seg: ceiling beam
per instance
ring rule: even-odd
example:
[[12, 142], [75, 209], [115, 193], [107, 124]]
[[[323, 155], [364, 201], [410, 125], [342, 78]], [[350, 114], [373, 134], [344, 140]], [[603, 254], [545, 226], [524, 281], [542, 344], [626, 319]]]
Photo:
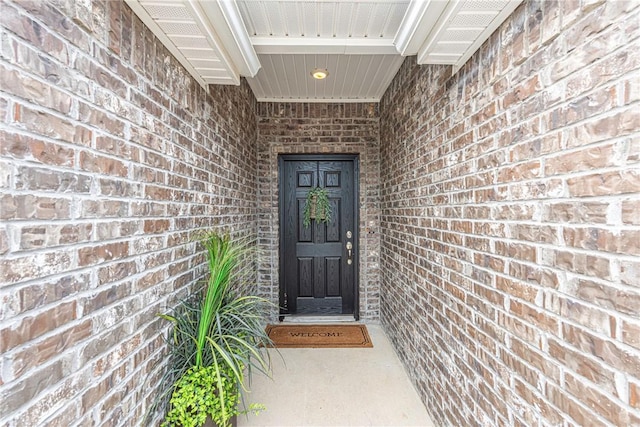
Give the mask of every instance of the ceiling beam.
[[218, 3], [226, 19], [241, 55], [244, 61], [243, 67], [241, 67], [241, 74], [248, 77], [253, 77], [257, 73], [261, 66], [246, 29], [236, 2], [218, 0]]
[[301, 37], [252, 37], [251, 41], [257, 54], [344, 54], [359, 55], [357, 54], [380, 55], [397, 54], [397, 50], [393, 44], [393, 40], [386, 38], [333, 38], [311, 37], [307, 38]]
[[199, 16], [204, 23], [208, 20], [207, 31], [216, 42], [219, 49], [223, 51], [229, 62], [233, 64], [236, 71], [242, 76], [253, 77], [257, 73], [260, 67], [260, 63], [250, 39], [236, 3], [231, 1], [220, 0], [214, 1], [208, 1], [186, 0], [193, 10], [202, 10], [204, 17]]
[[434, 26], [447, 6], [459, 3], [458, 0], [443, 1], [431, 0], [411, 0], [394, 40], [397, 52], [404, 56], [416, 55], [430, 34]]
[[417, 60], [418, 64], [424, 64], [428, 63], [428, 56], [437, 44], [443, 33], [451, 21], [453, 19], [463, 6], [463, 2], [455, 0], [457, 1], [443, 2], [445, 6], [437, 18], [437, 22], [432, 24], [431, 31], [417, 53]]
[[221, 62], [227, 70], [227, 74], [231, 77], [232, 84], [239, 85], [240, 81], [238, 70], [235, 63], [230, 57], [222, 41], [208, 19], [207, 12], [203, 10], [200, 3], [193, 0], [185, 0], [183, 3], [206, 39], [208, 44], [216, 51]]

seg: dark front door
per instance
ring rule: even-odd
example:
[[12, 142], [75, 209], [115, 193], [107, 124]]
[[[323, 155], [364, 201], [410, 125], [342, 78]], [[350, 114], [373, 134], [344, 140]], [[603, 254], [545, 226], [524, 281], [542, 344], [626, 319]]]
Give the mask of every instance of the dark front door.
[[[281, 233], [280, 262], [280, 292], [281, 314], [329, 315], [336, 314], [356, 314], [357, 238], [357, 157], [352, 155], [287, 155], [280, 157], [280, 229]], [[329, 223], [313, 220], [308, 227], [304, 225], [303, 214], [308, 192], [315, 187], [326, 188], [332, 210]]]

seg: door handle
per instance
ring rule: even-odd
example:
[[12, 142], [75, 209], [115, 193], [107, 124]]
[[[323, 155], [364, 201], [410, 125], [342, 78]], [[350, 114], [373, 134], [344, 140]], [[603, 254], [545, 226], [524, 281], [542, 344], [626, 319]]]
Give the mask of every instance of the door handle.
[[347, 242], [346, 244], [346, 248], [348, 252], [348, 258], [351, 258], [352, 256], [352, 250], [353, 246], [351, 242]]

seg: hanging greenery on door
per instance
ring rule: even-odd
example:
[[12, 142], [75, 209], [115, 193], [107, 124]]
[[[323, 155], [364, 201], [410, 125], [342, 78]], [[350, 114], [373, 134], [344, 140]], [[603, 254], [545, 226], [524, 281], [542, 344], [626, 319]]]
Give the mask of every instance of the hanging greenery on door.
[[303, 212], [303, 227], [309, 227], [312, 219], [314, 219], [319, 222], [329, 223], [331, 218], [331, 207], [326, 188], [316, 187], [308, 192]]

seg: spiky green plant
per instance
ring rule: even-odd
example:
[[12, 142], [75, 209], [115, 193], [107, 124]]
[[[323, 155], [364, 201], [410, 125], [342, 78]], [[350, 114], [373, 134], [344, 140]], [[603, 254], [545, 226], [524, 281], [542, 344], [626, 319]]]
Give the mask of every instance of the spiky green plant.
[[[231, 242], [228, 236], [221, 236], [213, 232], [207, 232], [199, 239], [206, 251], [209, 273], [206, 285], [192, 297], [180, 302], [172, 313], [159, 315], [174, 325], [168, 341], [170, 352], [169, 368], [163, 382], [168, 383], [167, 392], [175, 396], [179, 395], [180, 409], [175, 405], [178, 400], [170, 399], [169, 412], [164, 424], [168, 426], [181, 425], [176, 421], [175, 410], [186, 414], [184, 406], [190, 403], [184, 399], [183, 386], [194, 387], [193, 379], [180, 381], [186, 375], [201, 375], [203, 371], [215, 377], [213, 383], [197, 379], [198, 383], [215, 384], [215, 398], [219, 400], [219, 404], [206, 404], [202, 408], [215, 408], [216, 413], [207, 413], [221, 425], [227, 425], [232, 416], [236, 415], [239, 390], [245, 390], [253, 368], [268, 374], [270, 369], [269, 353], [263, 350], [272, 343], [265, 331], [263, 323], [267, 317], [272, 304], [265, 299], [255, 296], [238, 296], [233, 291], [233, 285], [242, 283], [251, 271], [245, 268], [238, 270], [240, 262], [250, 257], [251, 249], [245, 244]], [[195, 426], [200, 426], [202, 417], [198, 416]], [[229, 388], [230, 383], [236, 385], [232, 392]]]

